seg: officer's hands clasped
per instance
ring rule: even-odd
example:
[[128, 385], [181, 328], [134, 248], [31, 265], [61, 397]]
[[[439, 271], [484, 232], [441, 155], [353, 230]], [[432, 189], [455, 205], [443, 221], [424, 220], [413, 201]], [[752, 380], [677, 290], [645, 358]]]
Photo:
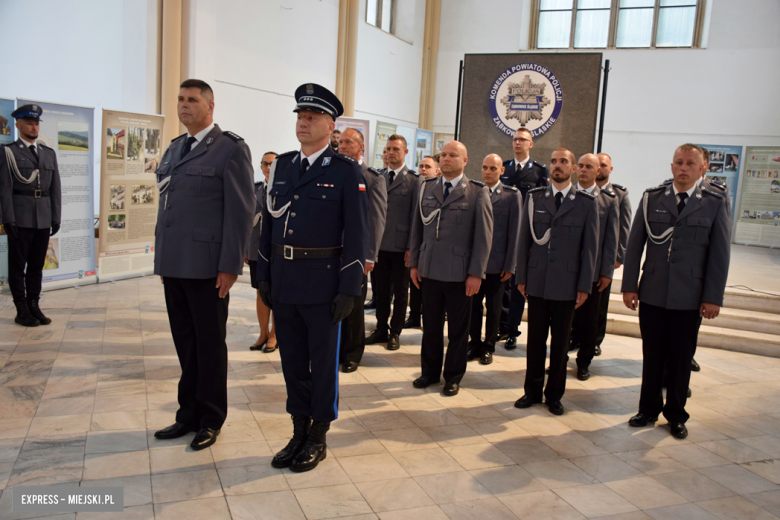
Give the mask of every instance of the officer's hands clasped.
[[337, 294], [331, 305], [331, 310], [333, 317], [333, 324], [338, 323], [351, 314], [354, 303], [354, 297], [349, 296], [342, 294]]

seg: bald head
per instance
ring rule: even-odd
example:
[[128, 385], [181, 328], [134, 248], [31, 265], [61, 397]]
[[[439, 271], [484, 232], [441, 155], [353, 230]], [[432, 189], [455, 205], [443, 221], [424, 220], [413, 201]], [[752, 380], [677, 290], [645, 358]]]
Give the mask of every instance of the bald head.
[[444, 176], [447, 180], [451, 180], [461, 175], [468, 161], [467, 150], [464, 144], [454, 140], [445, 144], [442, 148], [440, 155], [440, 167]]
[[611, 158], [608, 154], [604, 153], [599, 153], [597, 156], [599, 160], [599, 171], [596, 178], [596, 182], [600, 187], [606, 184], [609, 180], [610, 175], [613, 169]]
[[577, 176], [579, 185], [585, 188], [589, 188], [594, 185], [599, 169], [599, 160], [597, 156], [591, 153], [582, 155], [578, 161], [577, 168]]
[[503, 162], [500, 156], [496, 154], [490, 154], [483, 159], [482, 168], [482, 177], [487, 186], [491, 188], [497, 184], [504, 171]]
[[356, 160], [360, 160], [363, 153], [363, 137], [361, 133], [355, 129], [351, 128], [347, 128], [339, 135], [338, 145], [339, 153], [346, 155]]

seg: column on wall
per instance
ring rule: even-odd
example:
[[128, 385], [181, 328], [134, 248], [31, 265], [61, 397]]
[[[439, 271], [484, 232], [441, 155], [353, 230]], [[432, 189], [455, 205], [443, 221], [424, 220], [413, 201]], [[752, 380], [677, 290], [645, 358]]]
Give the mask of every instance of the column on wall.
[[355, 93], [358, 35], [359, 9], [359, 0], [339, 0], [339, 16], [336, 85], [335, 93], [344, 106], [344, 115], [350, 117], [354, 115]]
[[181, 74], [182, 0], [162, 0], [162, 43], [161, 47], [160, 102], [161, 112], [166, 118], [166, 125], [164, 126], [163, 141], [164, 145], [185, 131], [178, 122], [177, 109], [177, 95], [181, 81]]
[[420, 100], [419, 119], [419, 127], [425, 129], [433, 129], [434, 107], [439, 40], [441, 9], [441, 0], [426, 0], [425, 21]]

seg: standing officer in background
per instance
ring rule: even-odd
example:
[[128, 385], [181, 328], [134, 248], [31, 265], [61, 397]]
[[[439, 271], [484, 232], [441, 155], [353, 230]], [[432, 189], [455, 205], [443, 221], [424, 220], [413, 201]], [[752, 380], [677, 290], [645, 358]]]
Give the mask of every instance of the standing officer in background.
[[[410, 284], [409, 306], [410, 310], [409, 317], [404, 323], [403, 328], [417, 328], [421, 327], [422, 294], [420, 290], [415, 284]], [[439, 164], [432, 156], [426, 156], [419, 162], [418, 172], [423, 179], [434, 178], [438, 176]]]
[[408, 152], [406, 140], [403, 136], [392, 134], [386, 144], [388, 167], [383, 173], [387, 181], [388, 200], [386, 224], [381, 244], [372, 284], [376, 309], [376, 329], [366, 339], [366, 344], [387, 343], [387, 350], [398, 350], [400, 346], [400, 336], [406, 317], [409, 288], [409, 271], [407, 267], [409, 252], [409, 241], [412, 218], [421, 180], [420, 176], [405, 165], [404, 158]]
[[39, 105], [23, 105], [13, 112], [20, 138], [0, 148], [0, 205], [4, 227], [8, 237], [8, 257], [9, 283], [17, 314], [14, 322], [27, 327], [50, 324], [51, 320], [42, 313], [39, 302], [42, 285], [42, 274], [50, 237], [59, 231], [61, 220], [61, 183], [55, 151], [42, 143], [37, 143], [40, 117], [44, 111]]
[[337, 129], [334, 129], [330, 137], [330, 145], [335, 153], [339, 153], [339, 144], [341, 133], [341, 131]]
[[329, 142], [337, 117], [343, 113], [342, 104], [336, 96], [324, 87], [310, 83], [299, 86], [295, 93], [297, 118], [296, 133], [302, 149], [280, 155], [272, 167], [260, 241], [258, 271], [261, 297], [274, 313], [287, 392], [287, 412], [291, 414], [294, 428], [292, 439], [272, 460], [273, 467], [302, 471], [313, 469], [326, 455], [326, 433], [338, 414], [338, 363], [343, 319], [350, 315], [356, 297], [361, 294], [368, 243], [366, 186], [362, 169], [354, 159], [334, 153]]
[[409, 259], [412, 282], [422, 290], [423, 302], [423, 333], [421, 353], [422, 375], [412, 383], [418, 389], [439, 383], [444, 355], [443, 335], [445, 311], [448, 317], [448, 344], [443, 374], [445, 382], [443, 395], [456, 396], [467, 365], [467, 345], [472, 298], [479, 290], [486, 273], [493, 232], [493, 219], [489, 191], [481, 181], [467, 180], [463, 171], [468, 160], [466, 147], [461, 142], [451, 141], [442, 148], [441, 157], [442, 177], [426, 179], [416, 200]]
[[178, 389], [179, 408], [174, 424], [155, 433], [157, 439], [179, 438], [191, 431], [198, 431], [190, 445], [198, 451], [214, 444], [227, 415], [227, 383], [228, 355], [225, 341], [230, 289], [243, 269], [255, 208], [251, 154], [244, 140], [231, 132], [224, 132], [213, 122], [214, 96], [211, 87], [201, 80], [189, 79], [181, 84], [178, 99], [178, 118], [188, 131], [172, 141], [162, 158], [157, 174], [160, 197], [158, 208], [155, 246], [154, 273], [161, 277], [172, 334], [182, 371]]
[[[526, 199], [521, 221], [516, 274], [518, 289], [529, 301], [527, 353], [527, 368], [524, 388], [526, 393], [514, 405], [519, 408], [527, 408], [542, 401], [543, 392], [551, 414], [560, 415], [565, 411], [560, 401], [565, 391], [567, 354], [571, 326], [575, 309], [583, 304], [592, 288], [598, 250], [599, 230], [598, 210], [594, 196], [576, 189], [571, 184], [575, 157], [567, 148], [558, 148], [551, 155], [552, 185], [546, 188], [537, 188], [530, 190]], [[548, 331], [551, 330], [550, 351], [550, 368], [546, 388], [544, 364], [546, 355]]]
[[344, 320], [342, 328], [342, 344], [340, 348], [340, 360], [343, 372], [348, 373], [356, 371], [362, 359], [365, 347], [365, 333], [364, 304], [367, 291], [367, 276], [374, 268], [385, 226], [387, 207], [387, 184], [383, 176], [375, 168], [369, 168], [363, 158], [364, 139], [360, 131], [348, 127], [341, 135], [339, 143], [339, 149], [341, 153], [354, 159], [361, 165], [366, 182], [366, 192], [368, 200], [368, 237], [367, 254], [362, 283], [362, 292], [360, 296], [356, 297], [351, 314]]
[[[638, 414], [629, 420], [629, 426], [640, 427], [656, 421], [661, 411], [669, 422], [671, 435], [684, 439], [688, 433], [685, 423], [689, 417], [685, 407], [691, 371], [691, 365], [701, 318], [713, 319], [718, 316], [722, 304], [729, 268], [731, 225], [720, 191], [697, 186], [696, 180], [702, 176], [702, 156], [698, 147], [686, 143], [675, 150], [671, 167], [674, 178], [672, 186], [659, 186], [646, 191], [640, 204], [632, 227], [626, 252], [622, 286], [624, 304], [631, 310], [639, 309], [640, 328], [643, 342], [643, 372]], [[665, 406], [661, 391], [665, 366], [668, 371]], [[639, 275], [643, 251], [645, 258], [640, 282]]]
[[[504, 170], [500, 156], [491, 153], [482, 162], [482, 177], [489, 190], [494, 223], [492, 242], [485, 278], [472, 302], [469, 349], [468, 360], [479, 358], [482, 365], [492, 364], [498, 335], [502, 300], [506, 283], [514, 273], [516, 265], [517, 243], [519, 236], [519, 226], [522, 204], [519, 191], [516, 187], [502, 185], [499, 180]], [[482, 302], [484, 298], [487, 309], [487, 316], [485, 326], [485, 342], [481, 339], [483, 309]]]
[[[278, 154], [274, 152], [266, 152], [261, 159], [261, 170], [265, 179], [255, 183], [255, 199], [256, 204], [252, 230], [247, 255], [247, 262], [250, 268], [250, 277], [252, 288], [259, 289], [257, 278], [257, 261], [260, 235], [262, 224], [262, 215], [266, 197], [268, 180], [271, 166]], [[256, 309], [260, 330], [260, 337], [250, 348], [250, 350], [260, 350], [264, 353], [273, 353], [277, 347], [276, 331], [272, 324], [271, 310], [263, 302], [258, 289], [256, 299]]]
[[585, 302], [575, 311], [572, 330], [572, 341], [579, 349], [577, 357], [577, 376], [579, 380], [586, 380], [591, 376], [588, 369], [595, 354], [596, 340], [598, 329], [598, 314], [602, 298], [610, 295], [605, 292], [613, 277], [618, 246], [619, 226], [619, 213], [617, 197], [612, 193], [599, 189], [595, 182], [599, 169], [599, 158], [593, 154], [585, 154], [578, 160], [577, 175], [578, 180], [577, 191], [591, 194], [596, 198], [599, 221], [599, 234], [598, 249], [592, 289]]
[[[534, 144], [531, 132], [523, 127], [516, 131], [512, 142], [513, 146], [514, 158], [504, 162], [505, 171], [500, 180], [504, 185], [517, 187], [520, 191], [522, 200], [526, 197], [529, 190], [538, 187], [546, 187], [549, 183], [549, 169], [545, 164], [533, 161], [530, 157], [530, 151]], [[506, 337], [505, 349], [510, 350], [516, 348], [516, 339], [520, 334], [519, 327], [521, 323], [526, 301], [522, 294], [517, 290], [517, 283], [513, 280], [505, 291], [501, 320], [502, 337]]]
[[[370, 277], [372, 288], [372, 298], [364, 306], [364, 310], [376, 310], [375, 287], [376, 287], [375, 280], [375, 272], [373, 269], [370, 273]], [[383, 174], [384, 174], [388, 164], [387, 161], [387, 149], [386, 145], [383, 149], [382, 156], [383, 167], [378, 171]]]
[[[610, 175], [613, 170], [610, 156], [604, 152], [597, 155], [599, 162], [599, 171], [596, 177], [596, 184], [600, 190], [615, 194], [618, 202], [619, 218], [619, 230], [618, 247], [615, 264], [615, 269], [619, 268], [623, 262], [631, 224], [632, 211], [627, 189], [623, 186], [611, 182]], [[602, 296], [600, 300], [598, 318], [598, 328], [594, 356], [601, 356], [601, 345], [605, 337], [606, 331], [609, 302], [609, 296], [611, 292], [611, 280], [609, 284], [602, 292]]]

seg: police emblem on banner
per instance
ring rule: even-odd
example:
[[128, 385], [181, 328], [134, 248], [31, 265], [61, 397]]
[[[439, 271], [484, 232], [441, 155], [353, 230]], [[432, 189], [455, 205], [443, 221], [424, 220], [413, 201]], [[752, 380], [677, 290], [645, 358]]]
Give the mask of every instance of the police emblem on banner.
[[563, 100], [561, 85], [554, 73], [545, 67], [532, 63], [521, 63], [506, 69], [495, 81], [490, 90], [489, 103], [492, 120], [498, 129], [512, 138], [516, 130], [523, 128], [528, 129], [534, 138], [542, 135], [551, 128], [560, 116]]

